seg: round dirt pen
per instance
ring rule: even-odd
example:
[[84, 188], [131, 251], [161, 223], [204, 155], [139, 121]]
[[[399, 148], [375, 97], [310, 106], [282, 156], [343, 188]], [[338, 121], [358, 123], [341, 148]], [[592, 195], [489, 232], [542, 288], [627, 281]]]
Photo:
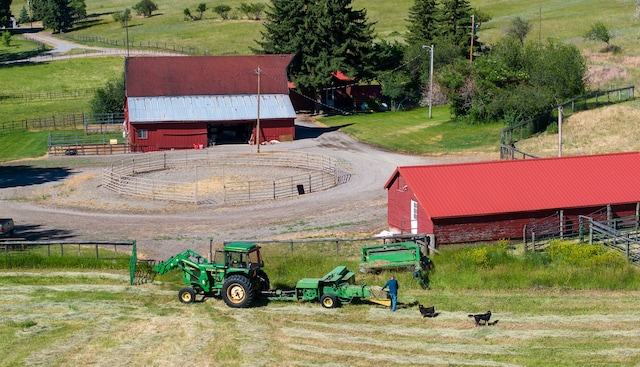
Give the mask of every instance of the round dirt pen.
[[122, 195], [129, 195], [154, 200], [163, 200], [201, 204], [231, 204], [287, 198], [328, 189], [350, 180], [350, 174], [340, 169], [338, 160], [317, 154], [289, 151], [282, 151], [263, 153], [231, 154], [220, 154], [208, 150], [177, 151], [143, 154], [126, 158], [103, 171], [102, 182], [103, 187]]

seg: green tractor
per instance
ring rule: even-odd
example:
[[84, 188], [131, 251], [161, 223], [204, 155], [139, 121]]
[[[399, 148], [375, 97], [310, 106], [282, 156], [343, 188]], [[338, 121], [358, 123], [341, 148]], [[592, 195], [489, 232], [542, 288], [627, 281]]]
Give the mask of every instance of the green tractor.
[[181, 268], [184, 282], [190, 286], [179, 289], [178, 298], [183, 303], [190, 303], [195, 301], [197, 294], [205, 297], [216, 296], [221, 296], [228, 306], [238, 308], [250, 307], [263, 291], [270, 290], [270, 282], [267, 274], [263, 271], [264, 263], [260, 254], [260, 248], [256, 244], [236, 242], [225, 245], [223, 249], [216, 251], [213, 262], [209, 262], [206, 258], [191, 250], [187, 250], [155, 265], [154, 270], [159, 274], [163, 274], [175, 268]]

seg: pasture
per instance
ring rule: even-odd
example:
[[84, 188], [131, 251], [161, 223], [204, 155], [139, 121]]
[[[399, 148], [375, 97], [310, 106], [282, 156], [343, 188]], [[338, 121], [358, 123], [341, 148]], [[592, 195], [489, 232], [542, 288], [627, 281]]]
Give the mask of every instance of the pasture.
[[[127, 271], [90, 268], [11, 269], [0, 272], [0, 334], [4, 355], [0, 366], [58, 366], [81, 365], [114, 366], [162, 366], [194, 363], [204, 366], [380, 366], [384, 365], [479, 366], [626, 366], [640, 364], [640, 324], [636, 316], [640, 313], [638, 271], [619, 256], [598, 256], [588, 259], [589, 268], [565, 252], [565, 260], [555, 261], [536, 255], [528, 257], [490, 247], [450, 248], [433, 257], [436, 267], [430, 290], [422, 290], [408, 273], [396, 273], [400, 283], [399, 309], [393, 313], [386, 307], [365, 303], [349, 304], [336, 309], [324, 309], [317, 303], [282, 302], [272, 301], [247, 309], [228, 308], [221, 299], [211, 298], [192, 304], [181, 304], [177, 298], [177, 291], [182, 285], [179, 273], [173, 272], [141, 286], [129, 286]], [[320, 277], [337, 264], [356, 265], [355, 251], [334, 255], [329, 251], [319, 258], [319, 252], [309, 249], [290, 254], [267, 244], [263, 246], [268, 272], [275, 286], [290, 289], [299, 277]], [[468, 314], [491, 310], [497, 325], [476, 327]], [[389, 273], [357, 275], [358, 284], [383, 285]], [[422, 318], [417, 304], [435, 305], [437, 317]], [[509, 287], [499, 286], [504, 279], [516, 279]], [[530, 286], [536, 280], [549, 280], [548, 285]], [[604, 289], [601, 280], [612, 287], [621, 286], [615, 291]], [[488, 255], [492, 260], [481, 266]]]

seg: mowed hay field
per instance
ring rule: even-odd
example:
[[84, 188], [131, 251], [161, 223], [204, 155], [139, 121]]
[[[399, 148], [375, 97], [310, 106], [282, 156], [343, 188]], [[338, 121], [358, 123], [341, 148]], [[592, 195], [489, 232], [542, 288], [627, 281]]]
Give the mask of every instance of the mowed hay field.
[[[440, 366], [632, 366], [640, 364], [640, 314], [639, 291], [574, 291], [568, 290], [464, 291], [401, 289], [399, 309], [394, 313], [381, 306], [366, 304], [345, 305], [337, 309], [324, 309], [317, 303], [274, 302], [247, 309], [231, 309], [222, 300], [211, 298], [195, 304], [181, 304], [177, 299], [177, 291], [158, 283], [129, 287], [126, 274], [86, 272], [82, 273], [48, 272], [3, 272], [0, 278], [0, 337], [3, 353], [0, 366], [170, 366], [185, 365], [212, 366], [388, 366], [417, 365]], [[495, 326], [476, 327], [467, 314], [487, 311], [493, 310], [493, 320], [500, 320]], [[416, 308], [418, 303], [436, 305], [437, 318], [422, 318]], [[401, 287], [414, 288], [401, 282]]]

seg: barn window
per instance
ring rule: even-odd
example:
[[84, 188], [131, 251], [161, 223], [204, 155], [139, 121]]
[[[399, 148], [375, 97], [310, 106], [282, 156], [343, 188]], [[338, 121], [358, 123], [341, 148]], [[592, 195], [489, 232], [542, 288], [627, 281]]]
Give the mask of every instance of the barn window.
[[145, 129], [139, 129], [141, 130], [137, 130], [137, 135], [138, 139], [147, 139], [148, 137], [147, 130]]

